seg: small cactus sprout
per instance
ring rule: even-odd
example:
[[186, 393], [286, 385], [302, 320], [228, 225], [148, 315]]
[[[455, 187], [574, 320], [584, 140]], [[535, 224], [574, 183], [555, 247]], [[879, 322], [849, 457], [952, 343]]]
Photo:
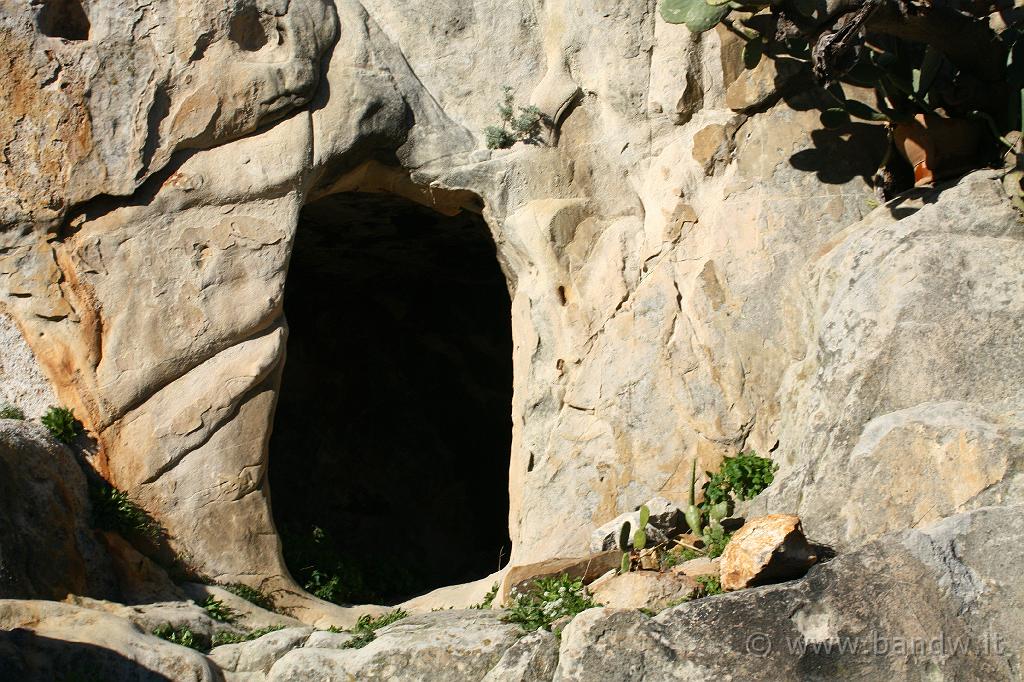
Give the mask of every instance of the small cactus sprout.
[[640, 507], [639, 527], [633, 537], [633, 547], [637, 550], [641, 550], [645, 548], [647, 539], [646, 530], [650, 512], [648, 507], [645, 505]]
[[627, 552], [629, 549], [629, 543], [631, 526], [630, 522], [626, 521], [620, 530], [618, 542], [620, 551]]
[[691, 478], [690, 487], [689, 504], [684, 514], [685, 519], [690, 528], [692, 533], [697, 536], [702, 536], [701, 510], [696, 506], [695, 499], [696, 467], [696, 461], [694, 460], [691, 470]]
[[630, 572], [631, 566], [631, 556], [629, 552], [625, 552], [622, 557], [620, 569], [620, 573], [624, 574]]

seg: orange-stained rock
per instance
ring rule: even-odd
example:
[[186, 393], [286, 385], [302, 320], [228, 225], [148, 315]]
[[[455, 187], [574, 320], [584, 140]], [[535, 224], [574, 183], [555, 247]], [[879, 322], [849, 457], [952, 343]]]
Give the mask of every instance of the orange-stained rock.
[[817, 561], [817, 557], [804, 536], [799, 517], [795, 515], [775, 514], [749, 520], [743, 527], [734, 534], [721, 557], [721, 584], [724, 590], [735, 590], [762, 584], [800, 577]]

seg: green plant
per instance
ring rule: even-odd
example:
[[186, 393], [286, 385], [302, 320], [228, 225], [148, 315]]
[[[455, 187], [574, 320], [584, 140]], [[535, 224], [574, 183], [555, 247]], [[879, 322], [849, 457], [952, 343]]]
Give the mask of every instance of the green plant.
[[482, 610], [491, 609], [499, 588], [499, 583], [495, 582], [485, 596], [482, 602], [471, 606], [470, 609]]
[[573, 618], [584, 610], [598, 606], [588, 595], [580, 578], [574, 578], [566, 574], [562, 574], [556, 577], [541, 578], [533, 582], [533, 587], [522, 594], [514, 594], [512, 602], [504, 621], [519, 624], [525, 631], [534, 631], [541, 628], [550, 630], [552, 622], [567, 616]]
[[727, 532], [720, 526], [709, 526], [705, 531], [702, 537], [704, 544], [703, 551], [708, 558], [720, 557], [731, 538], [731, 534]]
[[91, 482], [89, 493], [92, 506], [93, 524], [98, 529], [116, 532], [124, 536], [134, 536], [158, 541], [165, 535], [165, 531], [148, 512], [133, 502], [127, 494], [107, 484], [101, 480]]
[[501, 126], [488, 126], [484, 131], [487, 148], [496, 149], [504, 149], [510, 147], [518, 141], [537, 143], [541, 132], [541, 122], [544, 116], [536, 106], [519, 107], [517, 116], [513, 91], [511, 87], [505, 86], [503, 90], [503, 99], [497, 106], [501, 120]]
[[235, 621], [238, 615], [235, 611], [224, 604], [223, 601], [217, 599], [211, 595], [205, 600], [201, 606], [205, 609], [208, 615], [213, 619], [220, 622], [230, 623]]
[[703, 597], [719, 595], [723, 593], [719, 578], [714, 576], [706, 575], [693, 578], [698, 584], [698, 597]]
[[[703, 506], [709, 513], [714, 507], [725, 511], [718, 519], [728, 516], [730, 503], [733, 495], [741, 500], [749, 500], [755, 497], [773, 482], [778, 465], [767, 458], [759, 457], [754, 451], [741, 453], [734, 457], [726, 457], [717, 472], [709, 474], [710, 478], [704, 487], [705, 496]], [[726, 507], [720, 507], [724, 503]]]
[[696, 460], [693, 460], [691, 468], [691, 475], [688, 506], [684, 513], [684, 517], [692, 533], [698, 536], [702, 534], [702, 517], [701, 510], [697, 507], [695, 499], [696, 475]]
[[660, 556], [662, 568], [667, 569], [693, 559], [699, 558], [705, 556], [702, 552], [689, 547], [679, 546], [665, 551]]
[[274, 607], [273, 601], [268, 595], [257, 589], [241, 583], [222, 584], [223, 588], [235, 595], [257, 606], [266, 610], [273, 611]]
[[0, 419], [25, 420], [25, 413], [18, 407], [12, 404], [4, 404], [0, 409]]
[[169, 642], [200, 651], [203, 650], [192, 630], [187, 626], [175, 628], [169, 623], [164, 623], [153, 629], [152, 634]]
[[[1021, 16], [1005, 12], [1006, 3], [987, 0], [948, 3], [875, 0], [849, 0], [839, 3], [785, 0], [661, 0], [661, 14], [668, 23], [684, 23], [695, 33], [709, 30], [720, 24], [745, 41], [742, 57], [745, 68], [752, 69], [767, 57], [790, 72], [790, 82], [818, 81], [825, 89], [818, 103], [821, 125], [830, 130], [851, 124], [851, 118], [890, 125], [913, 125], [917, 115], [956, 120], [973, 119], [984, 123], [997, 141], [1020, 154], [1020, 147], [1009, 141], [1009, 131], [1020, 130], [1024, 109], [1024, 49]], [[890, 164], [892, 133], [874, 182], [885, 195], [894, 192], [896, 180]], [[873, 95], [873, 106], [852, 95], [856, 88], [869, 88]], [[973, 164], [980, 165], [984, 158], [980, 154]], [[1000, 21], [988, 21], [998, 13]]]
[[42, 424], [46, 427], [54, 438], [63, 443], [72, 444], [82, 429], [82, 424], [75, 417], [72, 410], [62, 407], [51, 406], [41, 419]]
[[356, 624], [349, 631], [354, 636], [344, 644], [342, 648], [361, 648], [373, 641], [376, 637], [376, 631], [405, 617], [409, 614], [400, 608], [375, 618], [367, 613], [359, 617]]
[[282, 625], [276, 625], [257, 629], [244, 633], [238, 633], [227, 631], [220, 631], [213, 634], [212, 641], [212, 646], [215, 647], [227, 644], [232, 644], [250, 641], [257, 639], [269, 633], [278, 631], [286, 627]]

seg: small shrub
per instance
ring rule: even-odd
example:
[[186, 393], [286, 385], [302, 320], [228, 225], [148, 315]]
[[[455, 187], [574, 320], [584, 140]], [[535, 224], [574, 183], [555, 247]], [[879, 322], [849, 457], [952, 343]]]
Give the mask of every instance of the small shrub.
[[250, 641], [257, 639], [267, 634], [284, 629], [284, 625], [276, 625], [252, 630], [246, 633], [241, 634], [227, 631], [218, 632], [213, 635], [212, 642], [213, 647]]
[[236, 620], [238, 614], [232, 609], [224, 604], [223, 601], [217, 599], [211, 595], [203, 602], [202, 606], [210, 617], [214, 620], [221, 622], [230, 623]]
[[149, 513], [133, 502], [127, 494], [103, 482], [93, 483], [90, 489], [94, 526], [99, 529], [116, 532], [124, 536], [138, 536], [156, 540], [163, 538], [164, 530]]
[[152, 634], [169, 642], [200, 651], [202, 651], [202, 648], [197, 641], [196, 637], [192, 630], [187, 626], [183, 626], [179, 628], [174, 628], [170, 623], [165, 623], [153, 629]]
[[232, 583], [221, 586], [226, 590], [239, 597], [263, 609], [273, 611], [274, 607], [273, 601], [268, 595], [257, 589], [241, 583]]
[[778, 467], [771, 459], [760, 457], [753, 451], [739, 454], [735, 457], [726, 457], [718, 471], [712, 474], [704, 487], [705, 498], [704, 505], [709, 506], [730, 500], [730, 496], [734, 495], [741, 500], [749, 500], [755, 497], [772, 483]]
[[698, 584], [699, 588], [698, 597], [703, 597], [719, 595], [723, 593], [719, 578], [714, 576], [706, 575], [693, 578]]
[[72, 410], [62, 407], [51, 406], [41, 419], [42, 424], [46, 427], [54, 438], [65, 444], [72, 444], [82, 429], [82, 423], [75, 418]]
[[25, 420], [25, 413], [18, 407], [12, 404], [4, 404], [0, 409], [0, 419]]
[[689, 547], [679, 546], [664, 552], [661, 557], [661, 562], [662, 568], [667, 569], [683, 563], [687, 561], [705, 556], [702, 552]]
[[726, 546], [731, 539], [731, 534], [727, 532], [720, 526], [709, 526], [705, 531], [703, 536], [705, 556], [712, 559], [719, 557], [723, 553]]
[[538, 142], [541, 132], [541, 122], [544, 116], [536, 106], [519, 107], [517, 116], [513, 91], [511, 87], [506, 86], [503, 91], [503, 99], [497, 106], [501, 120], [501, 126], [488, 126], [484, 131], [486, 144], [489, 149], [504, 149], [510, 147], [518, 141], [533, 143]]
[[376, 637], [376, 631], [405, 617], [409, 614], [400, 608], [375, 618], [367, 614], [360, 616], [356, 624], [349, 631], [354, 636], [342, 646], [344, 648], [361, 648], [373, 641]]
[[469, 607], [472, 609], [481, 610], [491, 609], [499, 587], [499, 583], [495, 582], [485, 596], [482, 602]]
[[518, 624], [525, 630], [534, 631], [541, 628], [549, 630], [553, 622], [566, 616], [572, 618], [585, 610], [598, 606], [587, 594], [581, 579], [573, 578], [566, 574], [554, 577], [535, 580], [533, 589], [524, 594], [516, 594], [505, 621]]

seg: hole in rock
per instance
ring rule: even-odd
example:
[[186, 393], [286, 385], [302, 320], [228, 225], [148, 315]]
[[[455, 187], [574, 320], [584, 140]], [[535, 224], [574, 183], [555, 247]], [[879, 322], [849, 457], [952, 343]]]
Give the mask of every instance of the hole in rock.
[[394, 603], [438, 587], [478, 579], [497, 569], [508, 556], [508, 473], [511, 438], [512, 353], [510, 298], [489, 231], [481, 216], [465, 211], [451, 218], [396, 196], [348, 193], [331, 196], [305, 207], [300, 219], [285, 291], [285, 313], [289, 328], [287, 352], [270, 445], [270, 483], [273, 511], [287, 566], [297, 581], [317, 596], [341, 603]]
[[74, 41], [87, 40], [89, 36], [90, 22], [80, 0], [47, 0], [40, 9], [37, 19], [38, 28], [44, 35]]
[[247, 6], [234, 15], [230, 20], [228, 37], [244, 51], [253, 52], [258, 51], [267, 44], [268, 39], [260, 20], [260, 14], [254, 6]]

